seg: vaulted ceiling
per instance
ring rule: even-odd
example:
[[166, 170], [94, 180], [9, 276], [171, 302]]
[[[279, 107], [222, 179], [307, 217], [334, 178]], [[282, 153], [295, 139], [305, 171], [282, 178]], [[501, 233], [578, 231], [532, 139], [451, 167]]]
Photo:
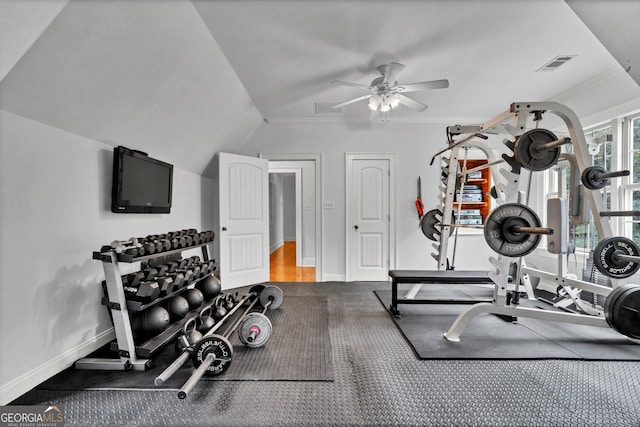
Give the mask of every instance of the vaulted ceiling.
[[[575, 93], [599, 86], [598, 99], [571, 106], [580, 114], [590, 114], [640, 96], [640, 88], [606, 48], [575, 13], [590, 14], [561, 0], [509, 1], [504, 0], [352, 1], [235, 0], [223, 1], [135, 0], [128, 1], [26, 0], [0, 2], [0, 109], [107, 144], [131, 146], [171, 160], [183, 168], [201, 173], [218, 150], [230, 150], [246, 141], [259, 126], [286, 122], [368, 120], [369, 111], [365, 102], [351, 104], [338, 113], [316, 113], [316, 102], [325, 106], [364, 94], [358, 88], [330, 85], [334, 78], [368, 85], [378, 75], [377, 66], [394, 61], [407, 65], [398, 81], [405, 83], [448, 78], [451, 87], [411, 95], [431, 108], [419, 113], [402, 106], [392, 111], [391, 119], [400, 124], [406, 121], [440, 123], [486, 119], [504, 110], [510, 102], [524, 100], [570, 100]], [[576, 56], [554, 72], [535, 71], [558, 55]], [[622, 40], [633, 50], [638, 41]]]

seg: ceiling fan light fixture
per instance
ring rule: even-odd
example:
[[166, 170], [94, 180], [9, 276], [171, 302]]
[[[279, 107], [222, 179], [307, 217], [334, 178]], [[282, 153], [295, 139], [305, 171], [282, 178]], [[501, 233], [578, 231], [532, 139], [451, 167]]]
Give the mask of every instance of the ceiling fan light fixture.
[[376, 111], [380, 105], [382, 100], [381, 99], [379, 95], [372, 95], [369, 99], [368, 105], [371, 110]]
[[380, 106], [380, 111], [383, 112], [387, 112], [391, 110], [392, 108], [391, 104], [390, 104], [383, 100], [382, 104]]
[[400, 102], [399, 98], [397, 94], [393, 93], [394, 94], [389, 95], [388, 100], [389, 104], [392, 109], [397, 107], [398, 106]]

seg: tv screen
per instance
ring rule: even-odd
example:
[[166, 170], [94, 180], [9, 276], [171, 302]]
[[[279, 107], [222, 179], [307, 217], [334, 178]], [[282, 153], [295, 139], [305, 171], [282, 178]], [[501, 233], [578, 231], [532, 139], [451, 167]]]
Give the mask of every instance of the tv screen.
[[149, 157], [146, 153], [120, 146], [114, 149], [112, 195], [112, 212], [117, 213], [169, 213], [172, 199], [172, 181], [173, 165]]

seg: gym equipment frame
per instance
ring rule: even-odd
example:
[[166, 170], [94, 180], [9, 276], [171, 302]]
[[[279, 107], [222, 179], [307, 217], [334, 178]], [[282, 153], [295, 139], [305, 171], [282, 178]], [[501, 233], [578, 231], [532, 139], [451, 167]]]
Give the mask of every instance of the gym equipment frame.
[[[508, 273], [512, 258], [501, 255], [497, 258], [489, 257], [496, 270], [489, 275], [495, 283], [493, 302], [476, 304], [461, 313], [444, 336], [447, 340], [457, 342], [468, 324], [475, 317], [484, 313], [527, 318], [604, 327], [610, 326], [601, 313], [585, 314], [519, 307], [517, 298], [508, 298], [507, 291]], [[565, 106], [554, 102], [516, 102], [511, 105], [509, 110], [481, 125], [457, 127], [467, 133], [473, 134], [485, 131], [490, 128], [515, 136], [524, 132], [528, 115], [533, 113], [535, 122], [540, 120], [545, 112], [553, 113], [563, 120], [568, 129], [578, 169], [583, 171], [590, 167], [590, 159], [587, 149], [587, 145], [579, 119], [572, 110]], [[567, 286], [607, 297], [614, 289], [623, 283], [620, 279], [612, 279], [612, 288], [574, 279], [567, 274], [566, 250], [559, 250], [559, 270], [556, 274], [520, 265], [519, 271], [554, 282], [563, 287]], [[600, 214], [604, 211], [603, 200], [590, 191], [586, 191], [582, 194], [586, 199], [599, 236], [602, 240], [611, 237], [612, 233], [608, 218]], [[516, 119], [514, 124], [501, 124], [511, 118]], [[514, 156], [517, 163], [518, 152], [517, 147], [514, 151]], [[556, 141], [546, 142], [547, 146], [554, 145]], [[568, 221], [567, 215], [561, 221]]]

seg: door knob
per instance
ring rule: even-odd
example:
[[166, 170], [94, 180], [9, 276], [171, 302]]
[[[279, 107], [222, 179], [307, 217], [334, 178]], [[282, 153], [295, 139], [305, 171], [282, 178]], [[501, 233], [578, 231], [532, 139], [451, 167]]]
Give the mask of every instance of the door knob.
[[356, 225], [354, 227], [356, 231], [360, 228], [358, 227], [360, 226]]
[[227, 228], [226, 227], [222, 227], [222, 231], [227, 231]]

